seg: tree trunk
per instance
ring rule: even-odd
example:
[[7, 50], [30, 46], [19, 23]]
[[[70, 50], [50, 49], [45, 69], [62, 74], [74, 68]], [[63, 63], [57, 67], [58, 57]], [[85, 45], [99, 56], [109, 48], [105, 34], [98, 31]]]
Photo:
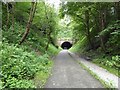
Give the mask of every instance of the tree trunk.
[[[100, 22], [101, 26], [100, 24], [101, 28], [100, 26], [101, 31], [104, 30], [105, 26], [104, 13], [101, 9], [100, 14]], [[104, 37], [101, 35], [100, 37], [101, 47], [104, 52], [105, 52]]]
[[9, 18], [10, 14], [9, 11], [9, 7], [7, 2], [6, 6], [7, 4], [7, 15], [6, 26], [6, 30], [8, 30]]
[[50, 42], [51, 36], [51, 32], [52, 34], [50, 22], [47, 14], [47, 11], [45, 3], [44, 2], [45, 8], [46, 19], [49, 21], [47, 22], [49, 26], [49, 30], [47, 34], [48, 38], [47, 36], [48, 40], [47, 45], [46, 44], [45, 50], [48, 50], [49, 45], [51, 41]]
[[14, 22], [15, 24], [14, 19], [15, 7], [13, 6], [15, 6], [13, 2], [12, 7], [12, 29], [14, 32]]
[[24, 34], [19, 43], [21, 45], [23, 43], [27, 36], [29, 32], [31, 23], [32, 23], [33, 19], [36, 9], [37, 2], [32, 2], [32, 7], [31, 7], [29, 19], [27, 24], [25, 33]]
[[52, 32], [50, 31], [48, 34], [48, 42], [46, 46], [46, 50], [48, 50], [49, 44], [51, 41], [50, 42], [51, 37], [50, 36]]
[[85, 12], [85, 16], [86, 24], [87, 36], [90, 47], [90, 48], [94, 48], [93, 47], [90, 34], [90, 29], [89, 22], [90, 18], [89, 15], [89, 11], [87, 9]]

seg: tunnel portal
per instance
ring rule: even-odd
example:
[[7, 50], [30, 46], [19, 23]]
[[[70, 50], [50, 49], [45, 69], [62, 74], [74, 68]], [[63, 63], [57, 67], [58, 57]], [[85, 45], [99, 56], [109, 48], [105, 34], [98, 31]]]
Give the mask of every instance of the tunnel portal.
[[72, 45], [70, 42], [66, 41], [61, 44], [61, 48], [65, 49], [69, 49], [73, 46]]

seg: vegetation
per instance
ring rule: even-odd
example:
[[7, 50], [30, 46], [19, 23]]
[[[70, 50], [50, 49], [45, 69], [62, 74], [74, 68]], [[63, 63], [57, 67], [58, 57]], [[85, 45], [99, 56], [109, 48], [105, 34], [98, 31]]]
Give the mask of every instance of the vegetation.
[[93, 76], [102, 83], [103, 86], [108, 89], [111, 88], [113, 90], [115, 89], [113, 85], [112, 86], [110, 82], [109, 85], [107, 82], [102, 79], [95, 73], [85, 66], [83, 63], [79, 62], [78, 62], [82, 67], [83, 68], [86, 70]]
[[[2, 56], [1, 56], [2, 58], [0, 62], [2, 62], [2, 71], [1, 73], [2, 79], [3, 83], [2, 81], [3, 87], [1, 88], [33, 88], [37, 87], [35, 86], [33, 81], [31, 80], [35, 78], [34, 77], [36, 73], [36, 72], [47, 73], [45, 74], [49, 73], [49, 70], [51, 66], [52, 62], [51, 59], [50, 61], [47, 54], [45, 54], [41, 56], [36, 55], [34, 52], [29, 52], [29, 53], [23, 50], [25, 49], [21, 48], [17, 48], [19, 47], [12, 45], [10, 47], [8, 43], [3, 43], [1, 47], [2, 47]], [[41, 78], [41, 80], [44, 80], [44, 78]]]
[[2, 69], [0, 76], [1, 76], [0, 89], [7, 88], [39, 88], [43, 87], [46, 81], [50, 74], [52, 65], [53, 65], [53, 62], [51, 58], [52, 56], [57, 54], [58, 52], [57, 48], [55, 46], [55, 39], [57, 39], [52, 37], [56, 37], [55, 30], [57, 27], [56, 18], [52, 18], [57, 14], [54, 12], [54, 8], [49, 6], [48, 4], [43, 2], [39, 3], [35, 2], [10, 2], [8, 3], [2, 3], [2, 43], [0, 43], [0, 49], [1, 47], [0, 56], [2, 58], [0, 61], [2, 65], [1, 69]]
[[115, 74], [115, 75], [120, 77], [119, 66], [120, 68], [119, 64], [120, 56], [116, 55], [117, 56], [112, 56], [112, 59], [109, 57], [102, 58], [104, 57], [101, 58], [101, 57], [94, 59], [93, 58], [93, 63], [96, 63], [97, 65], [102, 67], [106, 69], [110, 72], [114, 74]]
[[[62, 6], [60, 10], [60, 14], [61, 18], [65, 17], [67, 14], [71, 19], [71, 21], [67, 27], [72, 26], [71, 31], [73, 34], [72, 38], [74, 41], [74, 45], [70, 50], [72, 51], [80, 54], [83, 55], [83, 54], [92, 58], [94, 62], [100, 65], [101, 66], [105, 66], [102, 68], [105, 68], [116, 75], [118, 75], [118, 71], [120, 63], [120, 50], [119, 52], [120, 46], [120, 39], [119, 41], [120, 35], [120, 12], [120, 6], [119, 2], [110, 3], [109, 1], [108, 3], [102, 2], [93, 2], [95, 3], [89, 2], [67, 2], [63, 3], [62, 2]], [[114, 68], [110, 70], [109, 70], [110, 68]]]
[[0, 76], [1, 76], [0, 89], [7, 88], [30, 88], [43, 87], [50, 73], [53, 62], [50, 58], [58, 53], [61, 48], [58, 48], [57, 41], [58, 39], [69, 40], [73, 40], [73, 46], [70, 50], [77, 53], [86, 55], [92, 58], [93, 62], [106, 69], [118, 76], [120, 75], [117, 72], [120, 67], [120, 39], [119, 41], [120, 35], [120, 6], [119, 2], [105, 3], [107, 2], [61, 2], [59, 13], [54, 7], [54, 5], [52, 5], [46, 1], [42, 2], [2, 2], [2, 11], [0, 11], [0, 16], [2, 16], [2, 44], [0, 41], [0, 57], [2, 58], [0, 61], [2, 65]]

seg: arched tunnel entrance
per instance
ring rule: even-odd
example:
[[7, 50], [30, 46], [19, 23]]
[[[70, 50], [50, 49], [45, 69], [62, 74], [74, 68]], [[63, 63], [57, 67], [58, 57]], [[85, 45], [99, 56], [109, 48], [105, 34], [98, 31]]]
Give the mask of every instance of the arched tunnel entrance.
[[72, 45], [69, 41], [66, 41], [62, 43], [61, 46], [62, 49], [69, 49], [73, 46]]

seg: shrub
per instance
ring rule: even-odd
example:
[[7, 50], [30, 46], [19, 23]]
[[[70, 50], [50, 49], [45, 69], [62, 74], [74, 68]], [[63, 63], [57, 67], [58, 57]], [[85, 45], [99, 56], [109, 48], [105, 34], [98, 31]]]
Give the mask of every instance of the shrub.
[[118, 70], [120, 67], [120, 56], [116, 55], [117, 56], [112, 56], [112, 58], [111, 59], [107, 57], [100, 59], [96, 59], [95, 62], [99, 62], [98, 63], [109, 67], [114, 68]]
[[23, 50], [25, 49], [21, 48], [18, 48], [18, 47], [14, 45], [10, 45], [7, 43], [2, 43], [4, 44], [0, 44], [0, 48], [2, 48], [0, 52], [1, 54], [2, 60], [1, 58], [0, 62], [2, 62], [2, 70], [0, 74], [2, 78], [1, 77], [2, 83], [2, 88], [31, 88], [35, 87], [34, 83], [33, 83], [32, 79], [34, 79], [35, 74], [39, 71], [47, 72], [49, 71], [49, 67], [48, 66], [50, 65], [51, 61], [49, 60], [49, 56], [46, 54], [45, 54], [42, 56], [38, 56], [33, 53], [35, 52], [31, 52], [29, 53]]

